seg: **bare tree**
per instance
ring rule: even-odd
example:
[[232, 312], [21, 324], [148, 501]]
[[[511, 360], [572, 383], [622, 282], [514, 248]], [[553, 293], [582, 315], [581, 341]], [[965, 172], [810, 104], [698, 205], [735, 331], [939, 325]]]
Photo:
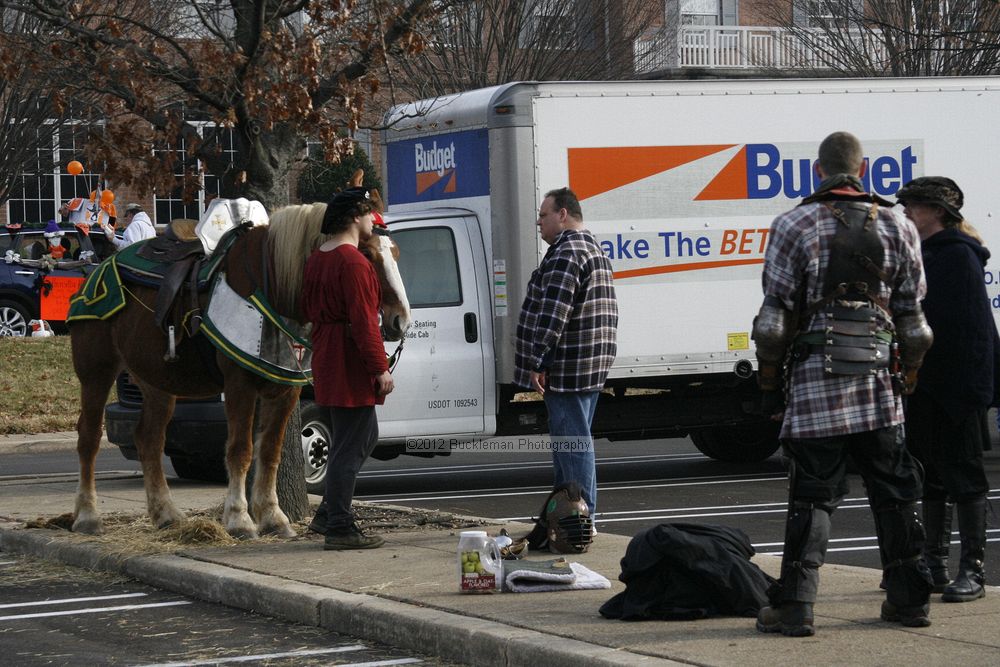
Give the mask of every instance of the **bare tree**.
[[[63, 124], [71, 114], [78, 118], [85, 117], [98, 97], [87, 90], [70, 93], [61, 89], [46, 72], [39, 71], [25, 58], [7, 53], [8, 57], [0, 57], [0, 207], [12, 197], [23, 174], [52, 174], [54, 170], [53, 139], [63, 128]], [[35, 39], [46, 31], [46, 27], [33, 18], [14, 14], [2, 17], [2, 30], [8, 40]]]
[[419, 56], [397, 64], [406, 75], [398, 78], [410, 93], [418, 97], [427, 97], [518, 80], [617, 79], [634, 77], [633, 43], [662, 12], [662, 6], [647, 0], [458, 0], [426, 26], [423, 36], [426, 46]]
[[[27, 35], [6, 34], [0, 44], [0, 63], [23, 60], [32, 71], [46, 73], [65, 91], [100, 95], [103, 126], [87, 138], [89, 160], [106, 165], [104, 176], [117, 184], [130, 184], [139, 192], [170, 193], [180, 182], [188, 196], [198, 192], [203, 168], [219, 177], [221, 196], [257, 199], [270, 209], [287, 203], [292, 167], [304, 156], [307, 138], [322, 141], [330, 158], [352, 149], [349, 133], [357, 127], [368, 103], [380, 90], [388, 55], [398, 61], [422, 48], [422, 37], [414, 28], [447, 0], [49, 0], [0, 0], [3, 17], [28, 17], [44, 28]], [[308, 511], [299, 432], [286, 431], [279, 477], [280, 506], [294, 522]], [[236, 150], [222, 151], [222, 139], [231, 135]], [[199, 131], [198, 122], [210, 124], [207, 133]], [[177, 180], [178, 164], [184, 175]]]
[[[398, 60], [422, 48], [422, 37], [414, 28], [445, 0], [75, 0], [0, 0], [6, 15], [31, 17], [51, 29], [30, 43], [4, 39], [0, 59], [26, 58], [36, 70], [61, 75], [63, 90], [101, 93], [106, 125], [88, 139], [89, 158], [107, 164], [106, 177], [119, 184], [130, 184], [140, 192], [170, 192], [178, 183], [175, 175], [181, 162], [187, 195], [197, 191], [199, 180], [195, 157], [206, 170], [219, 176], [222, 196], [244, 196], [262, 201], [270, 208], [287, 203], [290, 169], [303, 156], [306, 137], [323, 141], [330, 157], [350, 150], [349, 133], [357, 127], [368, 103], [381, 89], [387, 54]], [[221, 134], [231, 132], [236, 151], [221, 151]], [[208, 132], [194, 125], [208, 121]]]
[[802, 52], [822, 66], [847, 76], [924, 76], [993, 74], [1000, 70], [1000, 3], [977, 0], [793, 0], [789, 3], [755, 2], [756, 11], [775, 25], [784, 27], [803, 48]]

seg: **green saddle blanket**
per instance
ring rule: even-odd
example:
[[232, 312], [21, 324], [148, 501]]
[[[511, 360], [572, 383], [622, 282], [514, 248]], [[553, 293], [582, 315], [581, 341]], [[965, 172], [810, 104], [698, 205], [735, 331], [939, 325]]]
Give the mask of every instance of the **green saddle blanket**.
[[[67, 322], [89, 319], [106, 319], [116, 314], [125, 304], [123, 282], [132, 282], [154, 288], [158, 287], [171, 264], [154, 261], [141, 257], [137, 253], [146, 241], [130, 245], [103, 261], [87, 279], [79, 292], [71, 299]], [[206, 289], [225, 256], [225, 252], [217, 252], [200, 267], [198, 278], [198, 291]]]

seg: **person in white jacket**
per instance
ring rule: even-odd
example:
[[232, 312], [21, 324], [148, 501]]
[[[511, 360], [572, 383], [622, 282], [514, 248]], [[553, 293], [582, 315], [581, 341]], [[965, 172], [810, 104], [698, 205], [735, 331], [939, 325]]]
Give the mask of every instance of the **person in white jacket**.
[[120, 250], [139, 241], [156, 236], [156, 231], [151, 220], [139, 204], [131, 203], [126, 206], [124, 217], [124, 230], [122, 239], [117, 238], [112, 227], [106, 225], [102, 227], [106, 238], [115, 245], [116, 249]]

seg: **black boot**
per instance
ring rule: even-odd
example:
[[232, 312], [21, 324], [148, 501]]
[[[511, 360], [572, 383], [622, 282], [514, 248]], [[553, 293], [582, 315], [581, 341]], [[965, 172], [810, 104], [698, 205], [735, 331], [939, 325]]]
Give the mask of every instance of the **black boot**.
[[933, 593], [942, 593], [951, 581], [948, 572], [948, 562], [950, 546], [952, 515], [952, 507], [943, 499], [925, 499], [923, 501], [923, 513], [926, 536], [926, 540], [924, 548], [924, 558], [932, 577], [934, 586]]
[[922, 557], [925, 537], [923, 527], [918, 516], [915, 503], [879, 507], [875, 516], [880, 526], [877, 532], [885, 562], [884, 573], [887, 591], [886, 600], [881, 609], [882, 620], [900, 623], [909, 627], [925, 627], [930, 625], [928, 614], [928, 602], [933, 585], [930, 573]]
[[314, 517], [311, 521], [307, 530], [323, 535], [327, 534], [327, 524], [328, 516], [325, 501], [320, 503], [320, 504]]
[[813, 615], [813, 607], [818, 587], [818, 569], [824, 562], [830, 530], [829, 512], [814, 507], [811, 503], [793, 502], [787, 520], [780, 579], [768, 592], [771, 605], [760, 609], [756, 626], [759, 632], [770, 633], [779, 632], [785, 636], [798, 637], [811, 636], [815, 633]]
[[942, 602], [969, 602], [985, 596], [985, 573], [983, 568], [986, 538], [986, 501], [984, 496], [970, 502], [962, 502], [956, 504], [961, 545], [961, 558], [958, 572], [954, 581], [944, 589]]

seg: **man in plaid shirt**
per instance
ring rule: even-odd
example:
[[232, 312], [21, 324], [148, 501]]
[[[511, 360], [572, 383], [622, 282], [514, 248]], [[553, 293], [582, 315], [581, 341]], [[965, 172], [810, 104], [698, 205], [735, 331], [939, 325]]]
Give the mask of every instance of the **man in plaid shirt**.
[[[882, 619], [913, 627], [926, 627], [931, 580], [921, 555], [925, 533], [914, 508], [922, 493], [921, 473], [904, 446], [902, 406], [890, 367], [891, 346], [895, 340], [908, 381], [912, 381], [932, 338], [918, 303], [926, 293], [918, 236], [911, 222], [891, 209], [892, 204], [864, 191], [860, 179], [866, 167], [859, 141], [849, 133], [838, 131], [820, 144], [817, 171], [823, 180], [815, 193], [771, 224], [763, 272], [764, 304], [753, 325], [765, 413], [782, 420], [781, 442], [789, 463], [790, 496], [780, 580], [769, 592], [771, 605], [760, 611], [757, 630], [804, 637], [814, 634], [813, 611], [818, 585], [818, 569], [825, 560], [831, 515], [848, 491], [845, 475], [849, 455], [861, 472], [875, 517], [888, 594], [881, 611]], [[788, 403], [782, 414], [781, 377]]]
[[618, 314], [611, 264], [591, 233], [584, 228], [582, 212], [577, 196], [568, 187], [547, 192], [539, 210], [538, 225], [542, 239], [550, 245], [540, 265], [531, 275], [516, 331], [515, 384], [543, 395], [549, 416], [549, 431], [552, 438], [555, 486], [571, 481], [579, 483], [592, 518], [596, 507], [596, 471], [591, 426], [598, 398], [615, 357]]

